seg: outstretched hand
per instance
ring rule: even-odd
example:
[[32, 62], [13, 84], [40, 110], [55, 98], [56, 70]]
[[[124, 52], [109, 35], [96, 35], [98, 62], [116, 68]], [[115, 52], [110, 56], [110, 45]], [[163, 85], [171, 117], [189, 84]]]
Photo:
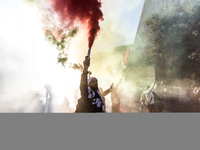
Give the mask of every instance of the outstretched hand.
[[89, 68], [90, 64], [90, 58], [87, 56], [86, 55], [84, 62], [83, 60], [83, 64], [84, 68]]
[[114, 89], [113, 88], [114, 83], [113, 82], [110, 86], [110, 90]]

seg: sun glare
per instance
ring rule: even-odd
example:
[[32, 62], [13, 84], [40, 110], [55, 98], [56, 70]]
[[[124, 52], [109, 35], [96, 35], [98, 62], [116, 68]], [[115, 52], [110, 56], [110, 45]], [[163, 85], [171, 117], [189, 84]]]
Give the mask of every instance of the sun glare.
[[[57, 63], [58, 50], [52, 45], [47, 41], [45, 39], [44, 30], [43, 32], [41, 18], [38, 16], [41, 16], [39, 9], [34, 5], [30, 7], [28, 6], [21, 6], [17, 11], [15, 15], [15, 19], [9, 18], [7, 23], [10, 30], [4, 34], [5, 36], [15, 47], [10, 50], [20, 56], [25, 66], [23, 69], [24, 72], [29, 72], [30, 78], [26, 78], [26, 82], [30, 83], [33, 91], [41, 93], [41, 100], [45, 102], [45, 89], [44, 87], [46, 83], [50, 83], [52, 86], [52, 92], [55, 97], [55, 101], [61, 106], [65, 101], [68, 101], [70, 109], [75, 107], [76, 98], [79, 96], [80, 73], [81, 74], [79, 70], [75, 70], [71, 69], [67, 63], [65, 68]], [[11, 35], [15, 35], [14, 41], [13, 39], [11, 39]], [[15, 25], [15, 29], [9, 27], [12, 25]], [[12, 61], [12, 64], [15, 65], [15, 61]]]

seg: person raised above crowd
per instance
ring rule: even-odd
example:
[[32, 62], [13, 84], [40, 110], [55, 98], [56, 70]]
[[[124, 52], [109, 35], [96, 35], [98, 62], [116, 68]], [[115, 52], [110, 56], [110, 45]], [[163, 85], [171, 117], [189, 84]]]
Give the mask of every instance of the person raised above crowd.
[[91, 78], [87, 79], [88, 72], [88, 69], [90, 65], [90, 58], [87, 56], [86, 55], [84, 62], [83, 60], [83, 65], [84, 67], [83, 72], [81, 76], [80, 89], [81, 94], [81, 98], [78, 101], [78, 103], [75, 111], [76, 113], [85, 112], [91, 113], [94, 112], [100, 113], [104, 113], [104, 107], [105, 107], [102, 96], [101, 95], [98, 86], [98, 82], [97, 78], [93, 77], [89, 77]]

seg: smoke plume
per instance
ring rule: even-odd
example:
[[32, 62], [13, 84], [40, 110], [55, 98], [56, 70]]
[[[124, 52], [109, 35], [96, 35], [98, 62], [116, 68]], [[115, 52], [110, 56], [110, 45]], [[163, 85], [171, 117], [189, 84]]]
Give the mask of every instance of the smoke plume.
[[57, 13], [61, 20], [62, 24], [65, 24], [65, 28], [70, 28], [74, 26], [77, 22], [79, 22], [83, 25], [87, 25], [88, 33], [88, 46], [90, 50], [92, 46], [98, 31], [100, 30], [99, 21], [99, 20], [103, 20], [103, 14], [101, 10], [100, 9], [101, 5], [101, 1], [97, 0], [86, 0], [88, 1], [82, 0], [51, 0], [54, 11]]

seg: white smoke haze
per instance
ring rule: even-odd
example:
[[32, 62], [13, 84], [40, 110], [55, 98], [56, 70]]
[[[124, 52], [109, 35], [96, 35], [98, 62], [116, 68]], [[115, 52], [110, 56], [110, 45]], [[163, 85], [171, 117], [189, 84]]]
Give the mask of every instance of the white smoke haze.
[[[0, 99], [1, 105], [0, 105], [3, 111], [18, 112], [41, 112], [42, 103], [45, 103], [45, 93], [44, 84], [49, 83], [53, 85], [54, 105], [53, 112], [74, 112], [75, 108], [76, 102], [80, 96], [79, 88], [81, 73], [80, 71], [69, 68], [69, 63], [82, 63], [87, 53], [88, 47], [87, 32], [83, 27], [78, 33], [70, 42], [68, 54], [69, 58], [65, 68], [64, 68], [59, 64], [57, 64], [57, 57], [58, 51], [45, 40], [44, 36], [41, 11], [37, 6], [46, 1], [36, 1], [37, 5], [33, 2], [28, 6], [22, 1], [9, 0], [6, 2], [1, 2], [0, 8], [4, 13], [0, 13], [0, 23], [1, 33], [0, 37], [1, 43], [0, 47], [1, 77], [0, 81], [5, 84], [0, 87], [1, 95]], [[124, 2], [121, 0], [116, 2], [110, 1], [103, 1], [102, 10], [104, 14], [104, 21], [100, 23], [102, 29], [96, 39], [92, 48], [91, 57], [91, 65], [89, 69], [93, 73], [91, 74], [99, 79], [99, 86], [106, 90], [112, 83], [116, 84], [122, 78], [122, 71], [117, 66], [122, 61], [122, 56], [112, 57], [114, 48], [119, 45], [133, 43], [134, 33], [127, 33], [126, 29], [129, 23], [120, 21], [121, 16], [136, 8], [142, 2], [138, 0], [133, 2], [131, 0]], [[131, 83], [122, 82], [122, 102], [132, 106], [132, 100], [134, 95], [130, 94], [134, 92], [135, 88]], [[111, 106], [110, 95], [106, 96], [107, 111], [111, 113]], [[69, 99], [69, 109], [65, 104], [65, 99]], [[8, 6], [11, 10], [5, 10]], [[4, 102], [2, 97], [6, 99]]]
[[[20, 5], [21, 11], [19, 11], [19, 7], [15, 8], [15, 7], [11, 5], [16, 12], [12, 14], [5, 16], [1, 16], [5, 21], [1, 28], [5, 28], [7, 25], [9, 30], [5, 30], [1, 35], [1, 54], [1, 70], [4, 81], [4, 85], [1, 89], [2, 93], [7, 95], [6, 101], [10, 101], [8, 108], [16, 112], [40, 112], [40, 108], [36, 109], [37, 104], [45, 101], [45, 92], [44, 85], [48, 82], [52, 84], [53, 88], [53, 94], [58, 95], [56, 100], [58, 107], [64, 101], [63, 97], [68, 93], [72, 94], [68, 96], [69, 100], [73, 99], [70, 96], [74, 94], [71, 90], [79, 86], [79, 72], [78, 74], [73, 70], [68, 68], [64, 69], [60, 64], [56, 64], [57, 60], [56, 58], [58, 53], [55, 48], [48, 44], [44, 39], [44, 35], [42, 29], [42, 25], [40, 21], [37, 17], [34, 10], [26, 7], [22, 2]], [[69, 107], [75, 108], [74, 100], [69, 102]], [[41, 95], [37, 98], [33, 98], [37, 93]], [[18, 18], [13, 19], [11, 15], [17, 16]], [[76, 78], [76, 74], [78, 75]]]

